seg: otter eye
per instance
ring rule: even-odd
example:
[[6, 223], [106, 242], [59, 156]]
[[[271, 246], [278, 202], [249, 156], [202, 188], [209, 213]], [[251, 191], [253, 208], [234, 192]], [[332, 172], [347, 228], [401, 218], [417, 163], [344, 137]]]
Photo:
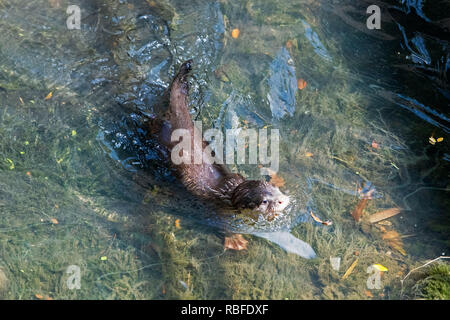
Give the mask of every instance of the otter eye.
[[282, 204], [282, 201], [278, 201], [279, 204]]
[[267, 200], [263, 200], [263, 202], [265, 205], [268, 201]]

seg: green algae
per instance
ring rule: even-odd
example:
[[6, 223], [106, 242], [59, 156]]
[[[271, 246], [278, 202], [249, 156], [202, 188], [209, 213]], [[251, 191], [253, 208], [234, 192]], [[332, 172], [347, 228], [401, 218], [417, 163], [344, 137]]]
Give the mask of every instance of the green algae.
[[427, 299], [436, 300], [450, 300], [450, 268], [449, 264], [439, 264], [429, 268], [425, 275], [425, 278], [417, 283], [417, 286], [422, 287], [421, 291], [423, 296]]

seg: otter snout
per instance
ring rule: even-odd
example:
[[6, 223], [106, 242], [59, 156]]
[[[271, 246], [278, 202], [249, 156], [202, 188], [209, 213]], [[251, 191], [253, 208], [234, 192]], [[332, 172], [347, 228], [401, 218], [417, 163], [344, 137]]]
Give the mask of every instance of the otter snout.
[[290, 204], [290, 198], [279, 190], [280, 189], [266, 182], [262, 181], [247, 180], [239, 185], [234, 191], [232, 199], [233, 205], [237, 208], [256, 210], [264, 214], [280, 213]]
[[268, 184], [267, 188], [266, 193], [257, 209], [260, 212], [269, 214], [282, 212], [288, 206], [290, 202], [290, 198], [286, 195], [281, 192], [278, 187], [275, 187]]

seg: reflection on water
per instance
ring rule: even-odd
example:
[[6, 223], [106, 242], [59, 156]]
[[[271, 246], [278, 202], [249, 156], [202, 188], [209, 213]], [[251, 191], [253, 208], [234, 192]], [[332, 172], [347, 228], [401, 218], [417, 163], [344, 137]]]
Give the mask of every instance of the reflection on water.
[[[66, 26], [68, 0], [0, 1], [0, 206], [0, 269], [8, 280], [8, 288], [0, 297], [30, 299], [37, 294], [58, 299], [115, 298], [120, 299], [217, 298], [321, 299], [368, 298], [365, 269], [376, 262], [390, 269], [383, 278], [384, 288], [371, 294], [380, 299], [416, 297], [415, 291], [399, 293], [400, 280], [411, 269], [448, 251], [450, 219], [448, 215], [449, 117], [449, 30], [445, 28], [447, 3], [424, 1], [389, 1], [377, 3], [382, 9], [382, 30], [368, 30], [365, 24], [370, 1], [266, 1], [133, 1], [103, 0], [78, 2], [82, 12], [81, 30], [68, 30]], [[232, 128], [273, 128], [281, 130], [280, 167], [283, 189], [294, 201], [285, 214], [270, 222], [240, 215], [222, 216], [185, 194], [167, 165], [168, 153], [146, 132], [146, 117], [162, 116], [167, 104], [167, 88], [180, 63], [191, 58], [195, 61], [190, 90], [190, 104], [193, 117], [203, 122], [203, 127]], [[363, 217], [390, 208], [401, 208], [401, 213], [375, 226], [364, 220], [357, 224], [350, 214], [369, 192]], [[250, 242], [246, 252], [223, 251], [224, 229], [261, 236], [245, 235]], [[64, 287], [67, 266], [78, 265], [83, 272], [82, 289], [74, 291]], [[235, 165], [230, 168], [252, 178], [260, 179], [259, 168], [249, 165]], [[293, 239], [300, 239], [312, 247], [318, 257], [308, 260], [287, 253], [310, 250]], [[347, 280], [339, 281], [358, 252], [359, 264]], [[340, 257], [342, 270], [332, 270], [329, 257]], [[324, 221], [334, 222], [327, 226], [315, 221], [310, 212]], [[238, 38], [230, 36], [232, 28], [240, 30]]]

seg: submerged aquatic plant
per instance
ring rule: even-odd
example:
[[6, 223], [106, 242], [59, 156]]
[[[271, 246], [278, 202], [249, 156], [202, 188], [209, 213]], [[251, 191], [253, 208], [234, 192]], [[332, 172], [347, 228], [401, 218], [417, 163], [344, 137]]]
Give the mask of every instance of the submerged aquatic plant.
[[441, 263], [436, 265], [432, 266], [426, 271], [424, 279], [419, 281], [417, 284], [421, 289], [421, 294], [427, 299], [438, 300], [450, 300], [450, 264], [446, 263]]

